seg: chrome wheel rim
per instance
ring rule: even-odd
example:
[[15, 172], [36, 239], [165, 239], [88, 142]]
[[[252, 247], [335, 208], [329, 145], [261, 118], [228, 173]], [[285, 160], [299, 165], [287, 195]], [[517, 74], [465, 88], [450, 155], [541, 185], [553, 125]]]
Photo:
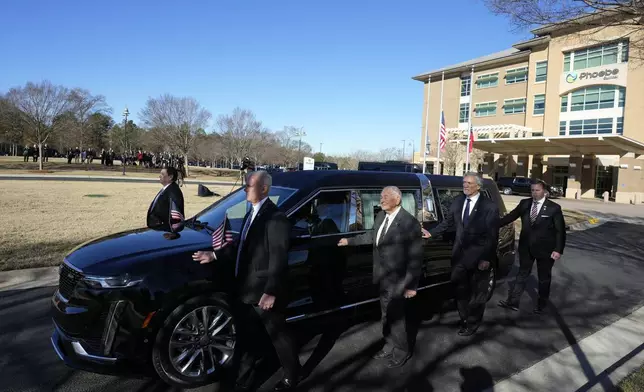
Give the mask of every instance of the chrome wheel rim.
[[235, 328], [231, 314], [218, 306], [203, 306], [192, 311], [183, 317], [176, 325], [170, 338], [168, 350], [170, 360], [175, 370], [185, 377], [198, 377], [211, 374], [219, 367], [227, 363], [233, 356], [236, 340]]
[[490, 267], [490, 272], [488, 284], [488, 294], [492, 294], [494, 288], [495, 280], [495, 271], [493, 267]]

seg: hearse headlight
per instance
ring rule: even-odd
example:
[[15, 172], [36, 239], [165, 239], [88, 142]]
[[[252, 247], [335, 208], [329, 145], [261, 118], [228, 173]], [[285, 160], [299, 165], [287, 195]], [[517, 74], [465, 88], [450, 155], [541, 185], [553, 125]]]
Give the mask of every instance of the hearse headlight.
[[103, 288], [125, 288], [132, 287], [138, 284], [143, 280], [142, 278], [134, 277], [128, 274], [126, 274], [119, 276], [99, 276], [89, 275], [84, 277], [84, 280], [87, 284], [89, 286], [96, 289]]

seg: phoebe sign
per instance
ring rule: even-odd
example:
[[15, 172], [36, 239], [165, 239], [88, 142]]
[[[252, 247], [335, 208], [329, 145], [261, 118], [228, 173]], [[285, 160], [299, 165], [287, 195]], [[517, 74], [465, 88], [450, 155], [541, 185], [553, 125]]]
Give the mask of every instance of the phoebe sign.
[[595, 85], [616, 85], [626, 87], [626, 79], [628, 68], [628, 63], [621, 63], [565, 72], [562, 74], [560, 82], [560, 95], [586, 86]]

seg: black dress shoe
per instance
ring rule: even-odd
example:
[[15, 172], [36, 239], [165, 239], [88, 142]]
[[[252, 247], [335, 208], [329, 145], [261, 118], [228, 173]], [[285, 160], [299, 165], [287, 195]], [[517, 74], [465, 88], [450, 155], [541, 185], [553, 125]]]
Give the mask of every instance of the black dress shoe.
[[274, 388], [274, 391], [291, 391], [295, 390], [295, 381], [287, 378], [283, 378]]
[[505, 300], [502, 300], [498, 302], [498, 306], [515, 311], [517, 311], [519, 310], [518, 306], [509, 302]]
[[397, 368], [401, 367], [411, 358], [411, 354], [407, 354], [406, 356], [399, 358], [392, 357], [388, 362], [387, 365], [388, 368]]
[[468, 327], [458, 333], [461, 336], [470, 336], [474, 334], [477, 331], [478, 327], [479, 326], [473, 326], [475, 327], [469, 326]]
[[387, 352], [383, 350], [381, 350], [374, 354], [373, 357], [375, 359], [387, 359], [391, 357], [392, 356], [392, 352]]

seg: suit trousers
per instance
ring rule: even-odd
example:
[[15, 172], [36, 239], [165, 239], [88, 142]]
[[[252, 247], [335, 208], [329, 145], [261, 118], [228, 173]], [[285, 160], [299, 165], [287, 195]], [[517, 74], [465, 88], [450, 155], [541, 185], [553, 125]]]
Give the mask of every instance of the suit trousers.
[[508, 297], [508, 302], [512, 304], [518, 304], [525, 288], [527, 280], [531, 274], [532, 269], [535, 259], [537, 263], [538, 281], [538, 290], [539, 294], [538, 303], [538, 307], [545, 307], [549, 298], [552, 275], [551, 271], [555, 261], [549, 257], [544, 258], [542, 257], [538, 258], [534, 257], [528, 249], [519, 248], [519, 257], [520, 265], [515, 284]]
[[489, 276], [489, 269], [484, 271], [479, 270], [477, 265], [469, 267], [461, 263], [458, 263], [453, 266], [451, 276], [451, 282], [455, 290], [456, 303], [460, 318], [464, 322], [469, 326], [474, 327], [480, 325], [483, 317], [487, 298], [486, 283]]
[[296, 344], [289, 332], [285, 316], [282, 309], [276, 308], [264, 311], [256, 305], [245, 304], [239, 301], [234, 308], [238, 337], [238, 342], [241, 353], [238, 357], [239, 361], [239, 370], [237, 379], [239, 383], [246, 385], [252, 384], [255, 377], [255, 371], [259, 363], [264, 357], [264, 353], [272, 351], [270, 342], [275, 350], [283, 369], [285, 378], [296, 380], [299, 375], [300, 365]]
[[381, 316], [382, 332], [385, 342], [384, 351], [391, 352], [394, 348], [399, 352], [394, 352], [395, 357], [400, 357], [410, 354], [410, 349], [408, 340], [407, 329], [406, 314], [405, 310], [406, 300], [402, 294], [394, 293], [389, 285], [385, 284], [381, 284], [380, 294]]

